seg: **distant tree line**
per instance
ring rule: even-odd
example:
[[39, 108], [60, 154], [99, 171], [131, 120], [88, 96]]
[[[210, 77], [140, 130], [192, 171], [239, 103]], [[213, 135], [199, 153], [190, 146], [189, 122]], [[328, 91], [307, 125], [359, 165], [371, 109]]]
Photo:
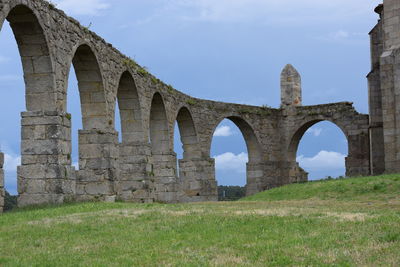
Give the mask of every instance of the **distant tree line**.
[[10, 195], [6, 190], [5, 192], [4, 207], [4, 211], [9, 211], [17, 207], [17, 196]]
[[246, 192], [245, 187], [237, 186], [218, 186], [218, 200], [221, 201], [235, 201], [244, 197]]

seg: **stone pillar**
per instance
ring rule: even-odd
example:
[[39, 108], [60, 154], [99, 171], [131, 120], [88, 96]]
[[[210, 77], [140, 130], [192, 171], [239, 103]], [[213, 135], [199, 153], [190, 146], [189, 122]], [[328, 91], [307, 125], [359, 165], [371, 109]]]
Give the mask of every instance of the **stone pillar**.
[[301, 178], [297, 178], [299, 176], [297, 172], [293, 172], [293, 165], [297, 166], [295, 162], [270, 161], [266, 161], [261, 163], [247, 163], [247, 177], [246, 194], [247, 196], [255, 194], [260, 192], [278, 187], [293, 182], [293, 177], [295, 174], [297, 180]]
[[152, 166], [151, 170], [149, 174], [150, 183], [154, 184], [154, 193], [155, 201], [166, 203], [174, 203], [178, 202], [178, 195], [177, 193], [179, 188], [176, 169], [176, 155], [173, 151], [172, 153], [158, 154], [152, 154]]
[[380, 60], [380, 73], [382, 96], [383, 131], [384, 137], [385, 163], [385, 171], [390, 173], [395, 172], [400, 172], [400, 103], [400, 71], [399, 67], [400, 61], [400, 4], [398, 0], [384, 0], [383, 22], [384, 42], [384, 50]]
[[246, 192], [246, 196], [254, 195], [255, 194], [264, 190], [265, 190], [266, 184], [264, 180], [264, 164], [260, 163], [249, 163], [251, 162], [247, 163], [247, 175]]
[[207, 159], [194, 159], [184, 160], [186, 159], [179, 160], [179, 179], [181, 187], [181, 190], [179, 198], [179, 202], [195, 202], [214, 201], [218, 201], [218, 195], [217, 182], [215, 178], [215, 161], [212, 157]]
[[108, 201], [115, 201], [116, 194], [115, 191], [115, 182], [118, 176], [118, 159], [119, 155], [118, 142], [118, 133], [113, 130], [102, 130], [95, 129], [91, 130], [79, 130], [79, 165], [80, 169], [77, 173], [77, 185], [76, 189], [77, 199], [81, 201], [95, 200]]
[[366, 128], [365, 130], [357, 134], [348, 136], [349, 148], [349, 153], [345, 160], [346, 168], [346, 177], [367, 176], [371, 173], [370, 167], [370, 163], [369, 144], [370, 144], [368, 132]]
[[301, 77], [298, 72], [291, 64], [286, 65], [281, 74], [281, 107], [300, 106], [302, 105], [302, 96], [301, 81]]
[[397, 0], [383, 0], [384, 10], [384, 25], [385, 39], [384, 37], [385, 45], [385, 50], [391, 50], [400, 46], [400, 2]]
[[71, 167], [70, 116], [67, 114], [54, 111], [45, 112], [42, 111], [38, 112], [22, 112], [22, 140], [21, 145], [22, 165], [18, 167], [18, 206], [23, 206], [43, 204], [59, 204], [72, 199], [75, 193], [75, 172], [73, 167]]
[[119, 145], [120, 149], [119, 150], [119, 175], [116, 189], [119, 200], [146, 203], [154, 202], [154, 197], [151, 188], [154, 188], [154, 182], [150, 182], [153, 177], [151, 159], [151, 145], [147, 143], [134, 142], [132, 143], [123, 143]]
[[4, 187], [4, 173], [3, 169], [4, 161], [4, 154], [0, 152], [0, 213], [2, 213], [4, 209], [5, 190]]
[[[371, 71], [368, 75], [369, 95], [370, 140], [371, 156], [371, 173], [374, 175], [378, 175], [384, 172], [385, 168], [384, 155], [384, 141], [383, 128], [382, 105], [382, 97], [380, 73], [380, 58], [383, 52], [383, 37], [382, 20], [380, 19], [378, 23], [369, 34], [370, 34], [371, 51]], [[383, 12], [383, 5], [379, 5], [375, 10], [382, 18]]]

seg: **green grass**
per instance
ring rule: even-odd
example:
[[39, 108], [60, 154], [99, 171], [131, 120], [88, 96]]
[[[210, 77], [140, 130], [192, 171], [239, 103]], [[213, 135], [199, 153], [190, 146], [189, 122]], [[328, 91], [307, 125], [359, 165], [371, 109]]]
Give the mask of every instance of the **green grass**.
[[347, 179], [291, 185], [261, 193], [238, 202], [229, 202], [166, 205], [158, 204], [96, 203], [72, 204], [49, 208], [17, 210], [0, 216], [0, 266], [278, 266], [400, 266], [400, 174], [378, 177]]
[[289, 200], [301, 200], [313, 198], [318, 198], [324, 200], [334, 199], [339, 200], [387, 200], [393, 198], [398, 198], [400, 193], [400, 175], [383, 175], [385, 176], [333, 179], [297, 184], [286, 186], [263, 192], [247, 198], [243, 199], [245, 201], [266, 201]]

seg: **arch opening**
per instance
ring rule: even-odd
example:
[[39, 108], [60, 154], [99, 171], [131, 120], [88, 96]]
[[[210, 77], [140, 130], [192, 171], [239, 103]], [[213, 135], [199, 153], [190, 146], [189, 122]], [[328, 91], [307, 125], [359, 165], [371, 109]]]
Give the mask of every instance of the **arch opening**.
[[167, 119], [165, 106], [162, 97], [159, 93], [155, 93], [153, 97], [151, 105], [150, 118], [150, 125], [149, 129], [151, 134], [149, 134], [152, 152], [155, 156], [156, 155], [168, 154], [170, 151], [168, 123]]
[[79, 138], [78, 133], [79, 129], [82, 129], [82, 121], [81, 117], [82, 115], [80, 102], [79, 89], [78, 82], [75, 70], [73, 66], [71, 66], [68, 78], [68, 83], [67, 106], [67, 111], [70, 113], [71, 117], [71, 162], [75, 169], [79, 171], [79, 146], [78, 142]]
[[35, 14], [27, 7], [23, 5], [18, 5], [11, 10], [7, 17], [7, 21], [9, 22], [14, 34], [18, 47], [24, 74], [26, 107], [26, 111], [54, 110], [56, 106], [54, 90], [55, 86], [55, 79], [49, 50], [43, 30]]
[[[211, 146], [211, 153], [215, 160], [216, 176], [218, 187], [219, 200], [235, 200], [245, 196], [247, 194], [252, 194], [252, 190], [257, 179], [256, 175], [259, 175], [259, 167], [262, 160], [262, 152], [257, 138], [251, 126], [246, 121], [239, 117], [232, 116], [225, 119], [215, 128]], [[258, 168], [256, 172], [254, 168]]]
[[102, 77], [96, 56], [92, 50], [88, 45], [80, 45], [76, 51], [72, 61], [78, 83], [82, 115], [82, 124], [84, 130], [97, 129], [105, 129], [107, 126], [107, 110], [105, 92]]
[[[186, 174], [191, 172], [186, 169], [187, 162], [192, 160], [201, 159], [201, 152], [198, 145], [198, 138], [197, 133], [193, 119], [191, 113], [187, 107], [182, 107], [179, 111], [177, 115], [176, 120], [174, 127], [174, 151], [176, 154], [176, 166], [177, 170], [175, 174], [182, 179], [185, 179]], [[182, 169], [183, 173], [180, 173]]]
[[[183, 160], [197, 159], [201, 158], [201, 152], [198, 147], [198, 139], [197, 134], [191, 113], [185, 106], [179, 110], [176, 121], [178, 125], [175, 128], [175, 133], [179, 135], [179, 139], [174, 139], [179, 141], [177, 142], [182, 144], [182, 154], [181, 156]], [[176, 128], [179, 130], [176, 132]]]
[[121, 139], [122, 143], [127, 143], [140, 142], [144, 140], [144, 134], [142, 124], [142, 119], [139, 99], [137, 89], [133, 78], [129, 72], [124, 72], [121, 77], [117, 94], [117, 99], [115, 112], [117, 117], [118, 112], [119, 114], [119, 122], [116, 120], [120, 127]]
[[[50, 53], [44, 32], [38, 19], [32, 10], [24, 5], [18, 5], [10, 10], [5, 20], [0, 22], [0, 108], [1, 106], [0, 119], [3, 125], [0, 129], [0, 152], [4, 153], [4, 163], [3, 167], [5, 184], [5, 189], [8, 193], [6, 203], [6, 209], [12, 209], [16, 204], [16, 197], [19, 193], [21, 183], [17, 183], [17, 168], [21, 163], [21, 138], [26, 139], [31, 138], [26, 132], [21, 134], [21, 129], [19, 124], [21, 120], [21, 112], [26, 111], [54, 111], [56, 108], [56, 100], [54, 91], [55, 85], [54, 73]], [[10, 199], [10, 194], [13, 206], [8, 206]]]
[[[345, 134], [341, 128], [333, 122], [320, 120], [316, 120], [307, 123], [300, 127], [293, 136], [290, 144], [288, 157], [290, 161], [297, 162], [297, 166], [300, 167], [299, 172], [305, 171], [309, 180], [318, 180], [328, 178], [345, 177], [346, 169], [345, 160], [348, 154], [349, 148], [349, 143]], [[299, 175], [305, 175], [304, 173]]]

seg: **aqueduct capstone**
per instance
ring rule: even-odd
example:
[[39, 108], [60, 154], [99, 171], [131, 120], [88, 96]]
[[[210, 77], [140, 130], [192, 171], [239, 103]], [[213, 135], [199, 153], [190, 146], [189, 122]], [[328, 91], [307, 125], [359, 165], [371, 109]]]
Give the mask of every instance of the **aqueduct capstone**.
[[[315, 123], [326, 120], [335, 123], [348, 138], [349, 154], [346, 160], [347, 176], [371, 175], [371, 161], [378, 155], [370, 151], [371, 142], [369, 116], [356, 112], [351, 103], [340, 103], [312, 106], [301, 106], [301, 77], [290, 64], [283, 70], [281, 78], [282, 104], [280, 109], [217, 102], [193, 98], [165, 84], [95, 34], [44, 0], [0, 0], [0, 27], [5, 20], [9, 21], [18, 45], [23, 67], [26, 95], [26, 111], [21, 113], [21, 150], [22, 162], [18, 169], [19, 206], [49, 203], [61, 203], [71, 200], [83, 201], [92, 200], [150, 202], [158, 201], [167, 203], [217, 200], [217, 184], [215, 178], [214, 159], [210, 157], [210, 148], [214, 130], [223, 119], [229, 119], [237, 125], [245, 139], [249, 155], [247, 167], [247, 195], [286, 184], [307, 180], [307, 175], [298, 165], [295, 157], [298, 144], [305, 131]], [[83, 127], [79, 132], [79, 170], [71, 165], [71, 122], [66, 103], [69, 70], [73, 64], [78, 79]], [[174, 122], [178, 123], [184, 150], [183, 159], [179, 161], [179, 176], [176, 164], [176, 155], [173, 150]], [[115, 129], [115, 112], [120, 112], [122, 132], [118, 133]], [[3, 196], [3, 155], [0, 154], [0, 191]], [[396, 1], [386, 0], [388, 10], [399, 8]], [[384, 164], [381, 156], [376, 165]], [[118, 134], [122, 134], [122, 143], [118, 141]], [[118, 101], [119, 110], [114, 110]], [[0, 196], [0, 207], [4, 203]], [[395, 79], [396, 87], [400, 85]]]

